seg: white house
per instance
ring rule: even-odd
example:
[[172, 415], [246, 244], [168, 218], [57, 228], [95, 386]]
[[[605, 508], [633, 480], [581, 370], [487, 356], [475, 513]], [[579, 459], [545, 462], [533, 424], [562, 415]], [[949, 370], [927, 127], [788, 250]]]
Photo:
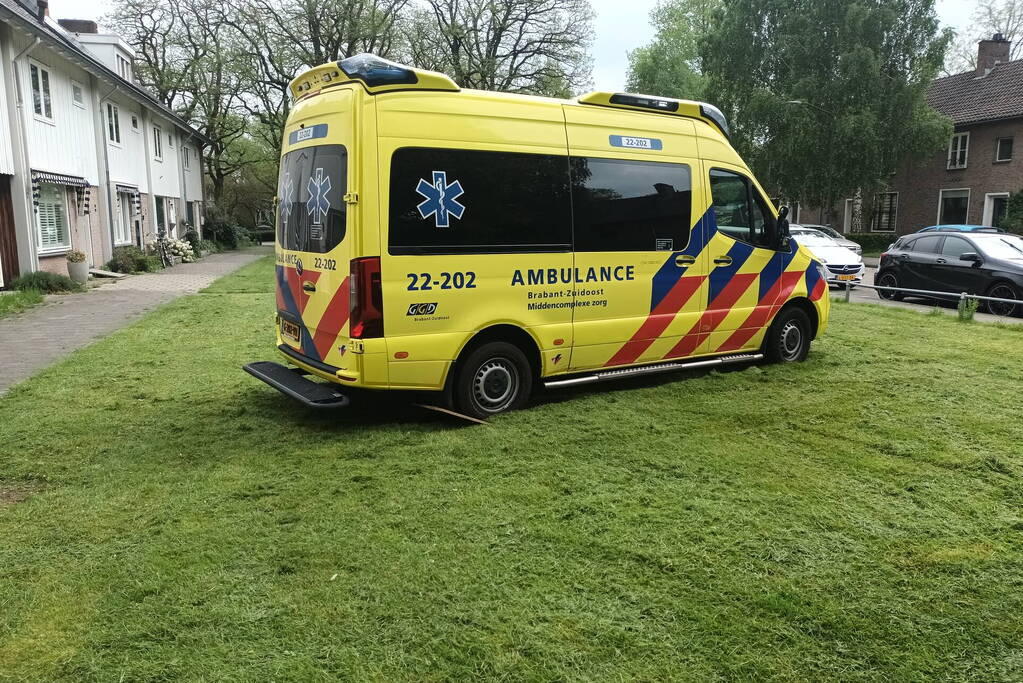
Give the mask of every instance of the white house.
[[115, 246], [150, 242], [161, 228], [171, 235], [183, 236], [186, 222], [200, 230], [203, 201], [200, 163], [203, 136], [135, 83], [132, 68], [135, 53], [116, 35], [98, 34], [96, 22], [75, 20], [52, 21], [45, 0], [27, 6], [18, 0], [0, 0], [0, 233], [0, 287], [18, 274], [40, 269], [66, 273], [66, 253], [73, 248], [84, 252], [93, 266], [108, 261]]

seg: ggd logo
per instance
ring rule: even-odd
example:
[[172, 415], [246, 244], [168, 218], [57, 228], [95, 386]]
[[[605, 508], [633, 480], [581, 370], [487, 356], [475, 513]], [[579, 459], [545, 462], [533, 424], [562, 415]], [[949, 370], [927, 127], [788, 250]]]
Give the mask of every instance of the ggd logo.
[[407, 316], [420, 316], [431, 315], [435, 313], [437, 309], [437, 303], [414, 303], [408, 306]]

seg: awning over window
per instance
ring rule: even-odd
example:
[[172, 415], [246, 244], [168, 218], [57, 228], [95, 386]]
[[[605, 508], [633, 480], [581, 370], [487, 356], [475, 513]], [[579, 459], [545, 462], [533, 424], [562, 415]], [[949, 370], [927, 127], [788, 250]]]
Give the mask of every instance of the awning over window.
[[[139, 191], [137, 187], [119, 184], [115, 184], [115, 189], [118, 194], [124, 193], [130, 195], [131, 207], [131, 215], [138, 216], [141, 214], [141, 200]], [[119, 197], [117, 201], [121, 201]]]
[[43, 182], [74, 187], [87, 187], [90, 185], [85, 178], [69, 175], [42, 171], [32, 170], [32, 177], [33, 183]]

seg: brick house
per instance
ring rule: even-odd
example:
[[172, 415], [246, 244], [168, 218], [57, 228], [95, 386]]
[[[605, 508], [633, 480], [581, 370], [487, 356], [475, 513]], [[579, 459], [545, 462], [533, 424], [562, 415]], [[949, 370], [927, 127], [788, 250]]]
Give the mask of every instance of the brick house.
[[[833, 226], [845, 232], [911, 233], [927, 226], [945, 223], [994, 225], [1004, 213], [1008, 195], [1023, 189], [1023, 120], [1023, 60], [1009, 61], [1010, 43], [997, 33], [992, 39], [979, 41], [977, 69], [934, 80], [927, 91], [927, 104], [951, 119], [954, 131], [945, 148], [930, 157], [908, 165], [893, 176], [886, 191], [870, 197], [850, 197], [835, 203]], [[820, 219], [819, 210], [804, 208], [797, 216], [808, 223]], [[1015, 138], [1020, 138], [1021, 148], [1015, 148]]]

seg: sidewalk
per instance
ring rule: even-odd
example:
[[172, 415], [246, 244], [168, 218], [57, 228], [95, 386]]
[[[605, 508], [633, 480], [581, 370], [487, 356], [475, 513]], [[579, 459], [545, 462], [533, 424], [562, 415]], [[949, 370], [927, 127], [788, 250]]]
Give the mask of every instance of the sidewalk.
[[126, 325], [146, 312], [179, 297], [196, 292], [240, 267], [270, 253], [271, 248], [256, 247], [244, 250], [211, 255], [195, 263], [183, 264], [155, 273], [132, 276], [119, 281], [109, 283], [81, 294], [47, 296], [46, 304], [0, 321], [0, 393], [62, 357], [100, 337]]

